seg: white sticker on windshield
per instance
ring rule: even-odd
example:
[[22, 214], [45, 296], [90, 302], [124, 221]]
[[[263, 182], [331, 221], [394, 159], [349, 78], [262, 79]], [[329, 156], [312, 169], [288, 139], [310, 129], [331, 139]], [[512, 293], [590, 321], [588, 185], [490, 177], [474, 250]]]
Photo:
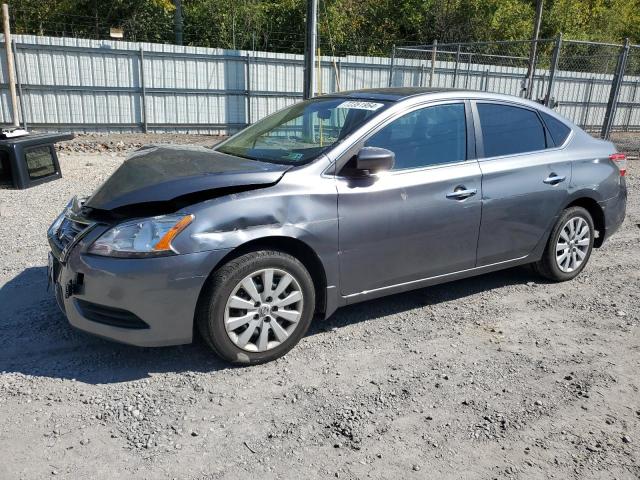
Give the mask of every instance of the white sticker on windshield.
[[354, 109], [360, 109], [365, 110], [374, 111], [384, 106], [384, 104], [380, 103], [371, 102], [365, 101], [346, 101], [337, 106], [337, 108]]

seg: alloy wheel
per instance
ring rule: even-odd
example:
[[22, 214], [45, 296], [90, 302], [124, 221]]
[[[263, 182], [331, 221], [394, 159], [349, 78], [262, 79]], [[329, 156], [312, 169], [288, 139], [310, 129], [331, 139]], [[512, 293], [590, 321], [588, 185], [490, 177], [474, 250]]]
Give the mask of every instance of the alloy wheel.
[[586, 258], [590, 247], [591, 234], [589, 226], [586, 220], [581, 217], [577, 216], [569, 219], [563, 227], [558, 238], [556, 246], [556, 262], [561, 271], [568, 273], [572, 272], [579, 268]]
[[224, 323], [227, 334], [233, 343], [238, 347], [246, 351], [261, 352], [273, 349], [285, 342], [296, 328], [301, 318], [303, 310], [303, 294], [298, 281], [292, 274], [280, 269], [268, 268], [251, 273], [241, 280], [234, 288], [226, 303]]

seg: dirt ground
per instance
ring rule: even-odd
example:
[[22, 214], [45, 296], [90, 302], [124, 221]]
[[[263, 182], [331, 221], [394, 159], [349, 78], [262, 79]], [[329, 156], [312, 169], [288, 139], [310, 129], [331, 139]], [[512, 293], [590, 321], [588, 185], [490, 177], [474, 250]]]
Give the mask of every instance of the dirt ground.
[[201, 342], [179, 347], [144, 349], [111, 343], [72, 329], [58, 310], [46, 282], [47, 227], [72, 194], [88, 194], [122, 162], [127, 146], [101, 149], [88, 146], [86, 151], [63, 147], [61, 157], [64, 179], [24, 191], [0, 190], [0, 459], [0, 479], [39, 479], [53, 476], [72, 479], [171, 479], [410, 478], [640, 479], [640, 228], [640, 162], [630, 161], [628, 216], [621, 230], [594, 254], [580, 278], [560, 285], [544, 282], [524, 267], [402, 294], [342, 309], [326, 322], [318, 322], [296, 348], [278, 362], [247, 368], [232, 368], [215, 358]]

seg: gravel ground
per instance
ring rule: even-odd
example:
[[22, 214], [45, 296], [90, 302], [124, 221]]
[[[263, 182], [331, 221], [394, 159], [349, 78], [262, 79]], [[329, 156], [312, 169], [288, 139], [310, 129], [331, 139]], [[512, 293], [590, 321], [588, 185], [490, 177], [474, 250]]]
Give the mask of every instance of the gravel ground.
[[65, 153], [102, 153], [109, 154], [113, 156], [131, 151], [147, 144], [186, 144], [208, 146], [217, 143], [223, 137], [207, 135], [174, 134], [170, 133], [158, 134], [154, 133], [144, 134], [106, 134], [90, 133], [88, 134], [77, 134], [74, 139], [57, 144], [58, 151]]
[[398, 295], [342, 309], [326, 322], [318, 322], [292, 352], [276, 362], [248, 368], [232, 368], [215, 358], [202, 343], [179, 347], [143, 349], [111, 343], [72, 329], [58, 311], [51, 293], [46, 291], [46, 229], [72, 194], [88, 194], [123, 161], [119, 147], [101, 154], [61, 154], [64, 179], [24, 191], [0, 190], [0, 346], [0, 478], [178, 478], [182, 479], [289, 478], [573, 478], [640, 479], [640, 332], [640, 229], [640, 163], [630, 162], [628, 217], [621, 231], [595, 253], [580, 278], [564, 284], [546, 284], [524, 267]]

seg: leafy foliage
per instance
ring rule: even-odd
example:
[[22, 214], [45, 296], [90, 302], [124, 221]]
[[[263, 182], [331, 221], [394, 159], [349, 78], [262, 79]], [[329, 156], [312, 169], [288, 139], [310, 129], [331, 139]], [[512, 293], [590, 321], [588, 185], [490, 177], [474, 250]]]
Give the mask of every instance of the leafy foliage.
[[[392, 45], [428, 44], [436, 39], [440, 42], [507, 40], [530, 38], [533, 26], [535, 0], [320, 0], [319, 25], [319, 44], [323, 52], [339, 54], [388, 54]], [[174, 43], [175, 39], [174, 26], [174, 3], [169, 0], [13, 0], [10, 4], [14, 32], [21, 33], [99, 38], [109, 38], [109, 27], [122, 27], [125, 40]], [[183, 0], [184, 43], [191, 45], [301, 53], [304, 46], [306, 0]], [[627, 36], [635, 43], [640, 43], [640, 0], [545, 0], [541, 37], [552, 38], [562, 31], [567, 38], [620, 42]]]

